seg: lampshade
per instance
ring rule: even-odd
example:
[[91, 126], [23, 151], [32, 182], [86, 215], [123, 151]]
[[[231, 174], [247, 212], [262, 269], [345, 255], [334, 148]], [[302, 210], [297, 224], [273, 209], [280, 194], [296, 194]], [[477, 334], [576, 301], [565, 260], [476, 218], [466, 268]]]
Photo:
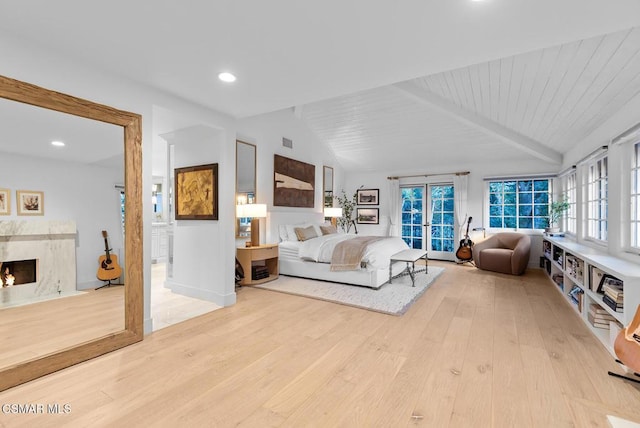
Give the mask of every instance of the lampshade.
[[343, 212], [342, 208], [336, 207], [328, 207], [324, 208], [324, 216], [334, 218], [343, 216]]
[[266, 204], [244, 204], [236, 206], [236, 217], [265, 218], [267, 215], [267, 208]]
[[267, 216], [267, 208], [266, 204], [242, 204], [236, 206], [236, 217], [248, 217], [252, 218], [251, 223], [251, 246], [260, 246], [260, 222], [259, 218], [263, 218]]

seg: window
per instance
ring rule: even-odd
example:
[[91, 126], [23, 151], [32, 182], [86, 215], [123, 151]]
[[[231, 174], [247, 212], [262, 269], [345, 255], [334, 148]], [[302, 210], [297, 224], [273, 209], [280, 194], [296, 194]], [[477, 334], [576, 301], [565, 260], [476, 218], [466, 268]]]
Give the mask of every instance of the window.
[[632, 160], [631, 175], [630, 198], [630, 223], [631, 227], [630, 234], [630, 246], [636, 250], [640, 250], [640, 143], [636, 143], [633, 147], [634, 152]]
[[607, 192], [608, 169], [607, 164], [607, 156], [594, 160], [588, 164], [587, 197], [587, 237], [596, 240], [603, 241], [607, 241], [607, 213], [608, 209]]
[[517, 179], [519, 180], [489, 181], [489, 227], [494, 228], [525, 229], [542, 229], [548, 226], [548, 214], [550, 199], [551, 179]]
[[575, 170], [562, 177], [562, 198], [567, 200], [569, 204], [569, 208], [566, 213], [565, 220], [564, 230], [569, 233], [576, 234], [577, 232], [577, 175]]

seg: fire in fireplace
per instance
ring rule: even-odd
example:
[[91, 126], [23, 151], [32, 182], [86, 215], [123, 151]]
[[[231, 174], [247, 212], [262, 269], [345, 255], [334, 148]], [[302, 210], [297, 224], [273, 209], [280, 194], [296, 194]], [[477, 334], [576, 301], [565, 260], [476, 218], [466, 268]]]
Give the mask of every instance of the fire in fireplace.
[[37, 259], [30, 259], [28, 260], [24, 260], [4, 262], [0, 262], [0, 284], [2, 287], [6, 287], [32, 283], [36, 282], [37, 274]]

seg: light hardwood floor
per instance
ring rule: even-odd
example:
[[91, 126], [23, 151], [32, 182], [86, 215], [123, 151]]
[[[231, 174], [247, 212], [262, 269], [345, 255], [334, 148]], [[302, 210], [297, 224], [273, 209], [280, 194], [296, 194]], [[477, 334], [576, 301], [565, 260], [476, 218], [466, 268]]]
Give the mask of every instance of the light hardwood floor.
[[0, 427], [95, 427], [108, 426], [151, 427], [307, 426], [384, 427], [420, 426], [437, 427], [607, 427], [606, 414], [640, 422], [640, 388], [607, 376], [607, 370], [621, 370], [541, 271], [531, 270], [522, 278], [484, 272], [467, 265], [432, 262], [447, 269], [402, 318], [320, 301], [251, 288], [240, 289], [237, 304], [152, 333], [142, 342], [1, 393], [0, 403], [69, 404], [69, 414], [0, 414]]
[[53, 299], [21, 306], [0, 309], [0, 367], [5, 367], [41, 356], [100, 337], [105, 336], [124, 329], [124, 289], [120, 285], [99, 290], [90, 290], [77, 295]]

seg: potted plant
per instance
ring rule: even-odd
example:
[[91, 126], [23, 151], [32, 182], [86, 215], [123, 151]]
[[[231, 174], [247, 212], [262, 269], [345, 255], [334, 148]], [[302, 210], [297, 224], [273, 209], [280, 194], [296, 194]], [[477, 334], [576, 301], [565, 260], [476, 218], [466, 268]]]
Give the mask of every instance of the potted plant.
[[548, 233], [558, 233], [559, 231], [558, 222], [563, 216], [565, 212], [569, 209], [570, 205], [566, 198], [559, 201], [553, 201], [549, 207], [548, 220], [548, 227], [544, 230]]
[[341, 207], [343, 212], [342, 217], [338, 218], [337, 221], [338, 224], [345, 233], [349, 233], [351, 227], [353, 223], [352, 217], [356, 207], [357, 203], [357, 193], [356, 191], [350, 199], [347, 195], [343, 189], [340, 196], [334, 196], [334, 197], [338, 203], [339, 207]]

